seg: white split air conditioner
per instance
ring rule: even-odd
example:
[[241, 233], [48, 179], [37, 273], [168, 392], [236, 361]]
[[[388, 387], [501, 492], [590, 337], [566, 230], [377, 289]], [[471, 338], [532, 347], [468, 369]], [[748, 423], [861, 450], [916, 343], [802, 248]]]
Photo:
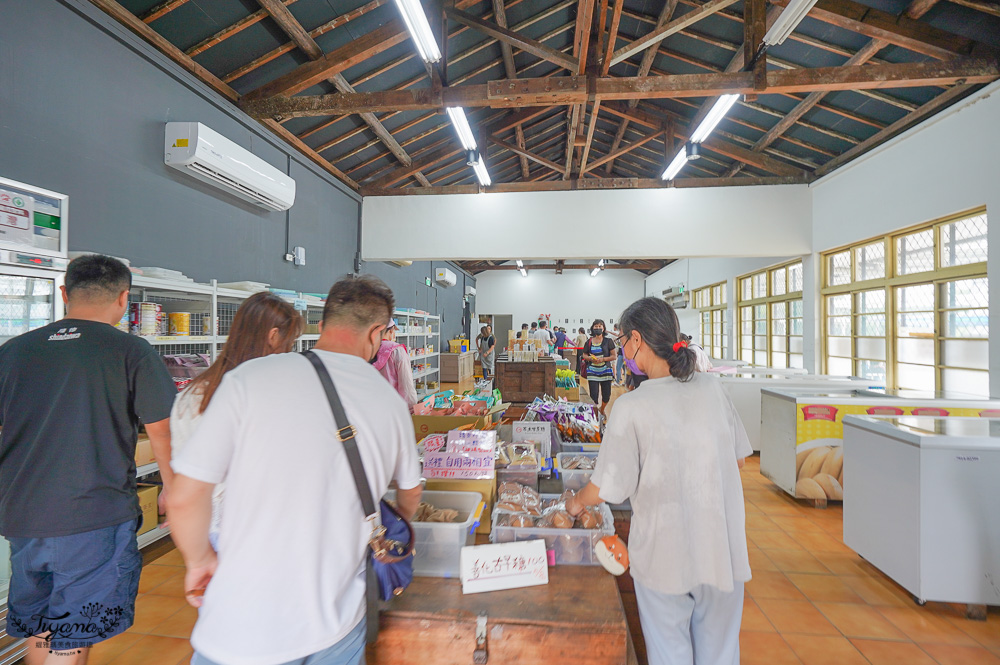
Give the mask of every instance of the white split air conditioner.
[[676, 287], [671, 287], [662, 291], [662, 295], [666, 302], [675, 309], [684, 309], [688, 307], [689, 301], [689, 293], [685, 286], [681, 285]]
[[165, 134], [165, 164], [267, 210], [282, 211], [289, 209], [294, 202], [296, 187], [293, 179], [252, 153], [202, 124], [197, 122], [167, 122]]
[[465, 295], [468, 296], [475, 296], [477, 292], [475, 287], [471, 286], [466, 286], [465, 289]]
[[455, 286], [457, 283], [457, 277], [455, 273], [445, 268], [437, 268], [435, 271], [435, 280], [439, 285], [447, 287]]

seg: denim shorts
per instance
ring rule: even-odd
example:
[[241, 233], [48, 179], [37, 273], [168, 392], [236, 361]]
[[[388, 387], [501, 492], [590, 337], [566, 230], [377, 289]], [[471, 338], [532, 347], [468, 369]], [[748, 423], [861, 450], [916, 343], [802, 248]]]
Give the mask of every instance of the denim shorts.
[[123, 632], [133, 625], [142, 561], [136, 538], [138, 520], [130, 520], [122, 524], [73, 535], [45, 538], [9, 538], [12, 570], [8, 598], [7, 633], [14, 637], [29, 637], [51, 633], [49, 649], [59, 651], [86, 648]]

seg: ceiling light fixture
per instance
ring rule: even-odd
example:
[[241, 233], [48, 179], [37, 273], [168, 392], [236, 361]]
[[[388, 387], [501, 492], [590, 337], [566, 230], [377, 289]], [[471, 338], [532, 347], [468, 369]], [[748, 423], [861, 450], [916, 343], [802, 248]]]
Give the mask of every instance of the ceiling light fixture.
[[591, 272], [591, 276], [595, 278], [600, 271], [600, 268], [596, 268]]
[[522, 269], [524, 266], [523, 267], [523, 262], [520, 260], [516, 260], [516, 264], [518, 268], [518, 269]]
[[763, 41], [766, 46], [773, 46], [782, 44], [805, 17], [817, 2], [817, 0], [791, 0], [765, 35]]
[[441, 53], [419, 0], [395, 0], [397, 6], [421, 57], [425, 62], [433, 63], [441, 60]]
[[686, 164], [688, 160], [686, 148], [682, 148], [676, 155], [660, 177], [664, 180], [673, 180]]
[[455, 129], [462, 147], [467, 151], [473, 151], [477, 150], [477, 143], [466, 115], [462, 107], [447, 107], [447, 112]]
[[726, 94], [720, 96], [704, 119], [697, 128], [691, 135], [690, 140], [693, 143], [700, 143], [707, 139], [708, 137], [736, 102], [739, 98], [739, 94]]
[[522, 276], [526, 278], [528, 275], [526, 270], [522, 267], [520, 267], [519, 270]]

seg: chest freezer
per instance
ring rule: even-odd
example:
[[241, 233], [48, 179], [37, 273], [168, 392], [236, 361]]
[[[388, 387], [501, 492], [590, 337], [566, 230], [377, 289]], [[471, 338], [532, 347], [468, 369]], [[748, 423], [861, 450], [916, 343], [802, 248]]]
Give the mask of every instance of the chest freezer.
[[848, 416], [844, 421], [844, 468], [845, 472], [844, 541], [851, 548], [914, 595], [921, 603], [928, 600], [979, 605], [1000, 605], [1000, 522], [996, 515], [1000, 497], [1000, 419], [971, 417], [892, 417]]
[[823, 503], [827, 500], [844, 500], [844, 485], [843, 418], [850, 415], [1000, 417], [1000, 400], [960, 395], [906, 391], [878, 392], [871, 390], [855, 390], [849, 391], [770, 388], [761, 391], [761, 473], [794, 497]]

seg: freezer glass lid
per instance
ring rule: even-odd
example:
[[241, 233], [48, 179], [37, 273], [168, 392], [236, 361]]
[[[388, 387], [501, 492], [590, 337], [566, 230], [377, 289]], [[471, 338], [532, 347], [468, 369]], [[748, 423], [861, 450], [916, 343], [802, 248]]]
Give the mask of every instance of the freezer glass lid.
[[880, 416], [866, 418], [875, 421], [881, 421], [894, 426], [903, 431], [920, 436], [940, 436], [1000, 438], [1000, 418], [965, 417], [957, 416], [940, 417], [932, 416], [896, 416], [884, 417]]

